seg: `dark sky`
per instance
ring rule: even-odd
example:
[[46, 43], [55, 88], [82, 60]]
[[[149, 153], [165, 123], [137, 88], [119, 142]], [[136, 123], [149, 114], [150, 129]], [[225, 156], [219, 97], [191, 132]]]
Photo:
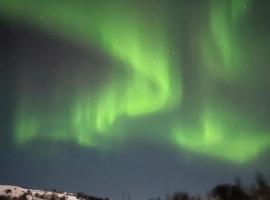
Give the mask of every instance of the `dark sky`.
[[270, 4], [266, 1], [239, 0], [201, 1], [77, 1], [32, 1], [24, 2], [3, 0], [0, 4], [0, 151], [0, 184], [6, 184], [45, 189], [55, 189], [74, 192], [82, 191], [92, 195], [121, 199], [121, 192], [130, 192], [132, 199], [146, 199], [178, 191], [187, 191], [195, 193], [204, 193], [216, 184], [233, 181], [235, 177], [239, 177], [245, 182], [252, 182], [255, 172], [261, 172], [269, 175], [270, 119], [270, 89], [269, 50]]

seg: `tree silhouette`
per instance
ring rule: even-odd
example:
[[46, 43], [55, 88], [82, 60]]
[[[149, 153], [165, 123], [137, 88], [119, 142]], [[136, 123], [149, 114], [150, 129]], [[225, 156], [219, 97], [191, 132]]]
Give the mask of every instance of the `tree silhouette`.
[[173, 196], [173, 200], [189, 200], [189, 195], [187, 193], [181, 192], [177, 192], [179, 193], [175, 193]]

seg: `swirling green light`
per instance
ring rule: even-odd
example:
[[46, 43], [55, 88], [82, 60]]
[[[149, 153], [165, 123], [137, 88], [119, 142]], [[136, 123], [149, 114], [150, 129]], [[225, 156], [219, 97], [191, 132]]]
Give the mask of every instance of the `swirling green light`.
[[[181, 88], [179, 84], [176, 91], [172, 91], [172, 85], [180, 80], [180, 75], [177, 81], [171, 78], [172, 68], [170, 61], [171, 53], [165, 18], [162, 8], [157, 7], [153, 9], [154, 15], [148, 10], [142, 12], [139, 7], [135, 9], [136, 4], [130, 3], [124, 1], [118, 4], [107, 1], [102, 2], [98, 1], [84, 2], [66, 1], [64, 5], [56, 1], [30, 1], [24, 2], [19, 1], [1, 1], [3, 13], [17, 20], [23, 20], [49, 31], [54, 31], [68, 38], [80, 38], [79, 40], [89, 45], [94, 42], [105, 52], [122, 64], [114, 67], [115, 71], [99, 91], [92, 91], [74, 92], [74, 97], [67, 107], [66, 115], [54, 116], [54, 112], [45, 114], [33, 111], [31, 104], [22, 111], [23, 99], [18, 102], [17, 116], [15, 122], [17, 140], [26, 141], [39, 136], [56, 139], [70, 138], [83, 145], [92, 146], [96, 138], [107, 137], [109, 130], [119, 117], [135, 117], [161, 111], [172, 106], [173, 102], [180, 101]], [[44, 22], [40, 23], [40, 15], [44, 18]], [[48, 122], [52, 116], [56, 122]], [[62, 121], [67, 121], [64, 127]], [[46, 120], [48, 126], [43, 125]]]
[[[205, 15], [193, 30], [200, 30], [196, 39], [190, 43], [193, 32], [184, 28], [182, 23], [175, 23], [174, 30], [183, 30], [188, 35], [187, 50], [181, 48], [181, 52], [188, 51], [187, 66], [182, 66], [181, 55], [177, 55], [178, 62], [173, 59], [171, 46], [181, 46], [183, 38], [179, 36], [172, 39], [168, 24], [173, 17], [186, 18], [186, 13], [177, 14], [168, 12], [167, 3], [156, 3], [146, 1], [141, 5], [135, 1], [101, 1], [67, 0], [64, 4], [55, 0], [30, 0], [26, 1], [16, 0], [1, 0], [0, 9], [1, 16], [13, 20], [26, 23], [40, 30], [55, 33], [71, 41], [76, 41], [90, 47], [94, 46], [114, 60], [109, 67], [113, 70], [106, 75], [106, 80], [95, 88], [87, 87], [82, 89], [76, 82], [71, 88], [67, 86], [60, 86], [69, 94], [68, 99], [57, 95], [57, 90], [53, 90], [47, 102], [35, 105], [26, 101], [30, 98], [35, 99], [36, 95], [27, 88], [20, 89], [21, 95], [17, 103], [15, 121], [14, 119], [15, 139], [20, 143], [24, 143], [36, 138], [61, 141], [71, 141], [84, 146], [102, 148], [106, 145], [111, 146], [116, 141], [132, 137], [132, 130], [127, 129], [124, 124], [141, 117], [150, 116], [164, 112], [169, 117], [168, 121], [157, 121], [166, 127], [174, 127], [163, 134], [151, 130], [148, 132], [155, 132], [155, 136], [169, 145], [175, 144], [178, 148], [236, 163], [244, 163], [254, 159], [265, 151], [270, 146], [269, 127], [251, 115], [256, 112], [257, 99], [243, 97], [242, 103], [236, 102], [237, 94], [233, 88], [237, 88], [250, 96], [261, 95], [253, 91], [264, 85], [257, 77], [264, 73], [265, 69], [260, 69], [260, 75], [254, 76], [257, 70], [251, 63], [252, 59], [248, 59], [253, 51], [246, 48], [255, 46], [260, 52], [260, 58], [264, 57], [267, 47], [263, 48], [258, 47], [257, 41], [263, 44], [263, 39], [254, 39], [252, 45], [244, 45], [251, 36], [243, 37], [247, 33], [241, 30], [245, 25], [252, 4], [252, 0], [213, 0], [205, 1], [207, 7]], [[186, 112], [194, 112], [195, 119], [185, 125]], [[189, 97], [189, 85], [197, 90], [196, 101]], [[192, 78], [193, 69], [199, 74], [198, 79]], [[175, 73], [185, 68], [184, 81], [181, 73]], [[194, 55], [188, 56], [195, 49], [198, 56], [194, 59]], [[185, 99], [185, 108], [181, 107], [182, 95]], [[180, 119], [176, 124], [172, 124], [175, 117]], [[243, 104], [249, 105], [242, 109], [238, 108]], [[193, 106], [194, 101], [200, 105]], [[190, 76], [194, 82], [189, 81]], [[178, 66], [173, 66], [173, 61]]]
[[256, 127], [254, 124], [254, 120], [250, 120], [248, 116], [240, 115], [234, 111], [227, 108], [228, 109], [211, 109], [201, 114], [201, 121], [199, 125], [194, 124], [192, 128], [188, 128], [177, 126], [173, 131], [173, 141], [182, 147], [188, 149], [193, 152], [202, 154], [208, 156], [216, 157], [215, 158], [237, 163], [243, 163], [255, 159], [260, 154], [264, 152], [270, 145], [269, 131], [260, 127]]
[[[198, 122], [194, 121], [194, 124], [185, 125], [179, 121], [172, 130], [172, 140], [176, 145], [194, 152], [213, 157], [237, 163], [244, 163], [254, 159], [269, 148], [270, 144], [269, 129], [260, 124], [260, 119], [256, 119], [253, 114], [257, 111], [250, 108], [254, 108], [254, 102], [250, 99], [241, 96], [237, 97], [237, 93], [230, 92], [226, 94], [226, 90], [231, 91], [238, 87], [238, 94], [245, 93], [253, 96], [253, 93], [249, 94], [251, 90], [248, 86], [250, 76], [245, 76], [245, 74], [250, 73], [250, 68], [255, 68], [248, 63], [249, 50], [242, 45], [246, 40], [241, 29], [246, 16], [251, 5], [251, 1], [242, 0], [220, 1], [210, 0], [208, 10], [209, 10], [208, 23], [202, 30], [202, 38], [200, 42], [201, 55], [204, 63], [201, 67], [201, 83], [200, 87], [203, 92], [201, 94], [201, 109], [198, 114]], [[242, 104], [237, 102], [242, 97]], [[246, 108], [240, 110], [246, 104]], [[255, 84], [259, 84], [259, 79]], [[235, 101], [235, 104], [231, 103]]]

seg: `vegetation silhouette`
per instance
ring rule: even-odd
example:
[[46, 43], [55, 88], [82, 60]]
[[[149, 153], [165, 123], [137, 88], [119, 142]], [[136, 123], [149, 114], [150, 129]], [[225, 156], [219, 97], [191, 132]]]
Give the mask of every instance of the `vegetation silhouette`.
[[[172, 195], [168, 194], [166, 194], [164, 200], [270, 200], [270, 185], [265, 176], [259, 173], [256, 176], [255, 180], [255, 185], [245, 186], [241, 182], [240, 178], [236, 178], [234, 183], [232, 184], [221, 184], [217, 185], [211, 189], [211, 190], [207, 195], [203, 196], [195, 196], [190, 194], [186, 192], [176, 192]], [[151, 200], [158, 200], [161, 198], [159, 197], [157, 198], [151, 198]]]

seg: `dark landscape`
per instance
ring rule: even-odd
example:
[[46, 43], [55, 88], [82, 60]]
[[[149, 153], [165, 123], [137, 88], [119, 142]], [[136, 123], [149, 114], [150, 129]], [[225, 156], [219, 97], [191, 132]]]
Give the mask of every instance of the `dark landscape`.
[[269, 200], [270, 148], [270, 0], [0, 0], [0, 182], [1, 200], [152, 200]]

